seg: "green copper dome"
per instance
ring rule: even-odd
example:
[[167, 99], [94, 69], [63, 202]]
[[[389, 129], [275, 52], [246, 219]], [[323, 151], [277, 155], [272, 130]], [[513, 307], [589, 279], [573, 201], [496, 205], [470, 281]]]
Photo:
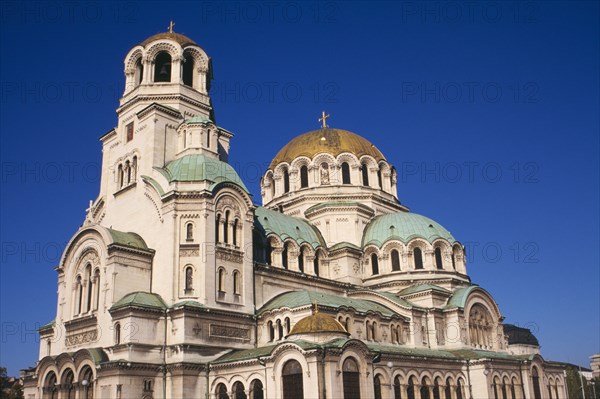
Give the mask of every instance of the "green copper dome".
[[363, 247], [370, 244], [381, 246], [386, 242], [395, 239], [407, 243], [414, 238], [421, 238], [426, 240], [431, 243], [438, 238], [444, 238], [452, 244], [456, 241], [449, 231], [433, 220], [421, 215], [409, 212], [398, 212], [379, 216], [375, 218], [370, 222], [365, 231], [363, 237]]
[[239, 186], [247, 192], [249, 192], [237, 173], [232, 166], [227, 163], [214, 158], [198, 154], [191, 154], [175, 160], [167, 164], [165, 168], [159, 170], [170, 182], [177, 181], [186, 181], [190, 182], [201, 181], [209, 181], [214, 183], [211, 187], [211, 189], [218, 184], [224, 182], [228, 182], [233, 183]]

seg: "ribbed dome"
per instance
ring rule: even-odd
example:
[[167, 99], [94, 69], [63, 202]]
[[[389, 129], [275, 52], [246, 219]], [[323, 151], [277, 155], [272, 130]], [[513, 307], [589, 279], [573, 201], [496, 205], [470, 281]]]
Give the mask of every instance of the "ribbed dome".
[[405, 243], [415, 238], [421, 238], [426, 240], [431, 243], [438, 238], [444, 238], [452, 244], [456, 241], [449, 231], [433, 220], [424, 216], [410, 212], [399, 212], [379, 216], [372, 220], [364, 231], [363, 240], [363, 247], [370, 244], [374, 244], [380, 246], [389, 240], [396, 239]]
[[354, 133], [345, 130], [328, 128], [325, 128], [305, 133], [293, 139], [281, 149], [271, 163], [270, 170], [282, 162], [290, 162], [300, 156], [305, 156], [311, 158], [320, 153], [328, 153], [334, 156], [347, 152], [355, 155], [359, 158], [364, 155], [368, 155], [374, 158], [376, 161], [385, 160], [383, 154], [370, 142], [364, 138]]
[[289, 335], [300, 334], [329, 333], [339, 333], [348, 335], [346, 329], [334, 318], [317, 311], [309, 316], [305, 317], [296, 323], [292, 329]]
[[181, 34], [177, 33], [163, 32], [164, 33], [159, 33], [148, 38], [141, 43], [141, 46], [145, 46], [150, 43], [154, 41], [167, 39], [172, 40], [183, 46], [187, 44], [197, 45], [193, 40]]

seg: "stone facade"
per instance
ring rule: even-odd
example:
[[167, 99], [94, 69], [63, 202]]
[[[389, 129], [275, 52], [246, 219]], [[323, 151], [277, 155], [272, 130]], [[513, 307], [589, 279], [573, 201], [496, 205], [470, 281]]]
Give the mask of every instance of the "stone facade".
[[[451, 399], [565, 399], [564, 365], [542, 359], [537, 341], [520, 342], [506, 332], [499, 306], [484, 289], [470, 282], [462, 244], [437, 222], [412, 212], [398, 200], [395, 169], [370, 142], [352, 132], [326, 127], [297, 137], [276, 156], [261, 180], [263, 207], [256, 206], [243, 182], [227, 162], [232, 133], [215, 124], [209, 92], [212, 73], [209, 57], [193, 40], [173, 32], [153, 36], [129, 51], [125, 58], [126, 87], [117, 112], [118, 125], [102, 137], [102, 175], [99, 195], [89, 208], [84, 223], [69, 242], [58, 267], [58, 304], [55, 320], [42, 328], [39, 361], [25, 376], [25, 398], [320, 398], [333, 397]], [[343, 333], [317, 330], [291, 335], [294, 325], [316, 311], [342, 325]]]

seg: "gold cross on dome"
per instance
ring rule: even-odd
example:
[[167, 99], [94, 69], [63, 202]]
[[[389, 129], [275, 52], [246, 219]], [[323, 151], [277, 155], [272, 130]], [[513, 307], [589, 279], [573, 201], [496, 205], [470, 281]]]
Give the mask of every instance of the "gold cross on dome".
[[322, 111], [322, 117], [317, 120], [320, 122], [322, 122], [322, 128], [327, 128], [328, 126], [326, 122], [326, 119], [331, 116], [330, 115], [325, 113], [325, 111]]
[[172, 21], [170, 21], [170, 24], [168, 28], [169, 29], [169, 33], [173, 33], [173, 28], [175, 25], [176, 24]]

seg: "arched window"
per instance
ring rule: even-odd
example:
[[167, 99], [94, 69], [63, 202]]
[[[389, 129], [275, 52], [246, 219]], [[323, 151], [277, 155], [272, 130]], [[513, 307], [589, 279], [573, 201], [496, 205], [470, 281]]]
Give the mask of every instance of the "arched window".
[[269, 342], [270, 342], [274, 341], [275, 337], [275, 333], [273, 323], [272, 321], [268, 321], [267, 326], [268, 331], [269, 335]]
[[373, 382], [374, 384], [374, 399], [382, 399], [382, 395], [381, 386], [382, 385], [381, 381], [381, 377], [380, 375], [376, 375]]
[[[517, 380], [514, 376], [511, 381], [510, 389], [511, 393], [511, 399], [517, 399], [516, 392], [516, 387], [518, 384]], [[557, 397], [558, 399], [558, 396]]]
[[82, 280], [81, 276], [77, 276], [77, 293], [78, 297], [77, 302], [77, 310], [76, 314], [78, 315], [81, 314], [82, 310], [83, 292]]
[[223, 293], [225, 292], [225, 272], [222, 268], [218, 270], [218, 288], [217, 286], [218, 292]]
[[356, 399], [360, 398], [360, 385], [359, 370], [358, 365], [355, 359], [349, 357], [344, 361], [342, 366], [343, 376], [343, 389], [344, 399]]
[[193, 267], [189, 266], [185, 268], [185, 293], [187, 294], [192, 292], [193, 290]]
[[314, 272], [316, 276], [319, 276], [319, 258], [318, 253], [315, 253], [315, 255], [313, 261], [313, 266]]
[[138, 161], [137, 156], [134, 156], [132, 160], [132, 180], [134, 183], [137, 179], [137, 177]]
[[274, 198], [275, 196], [275, 183], [273, 179], [271, 177], [269, 180], [270, 184], [271, 194], [271, 198]]
[[414, 378], [416, 377], [410, 377], [407, 388], [407, 395], [408, 399], [415, 399], [415, 382]]
[[373, 253], [371, 256], [372, 274], [373, 275], [377, 275], [379, 274], [379, 270], [378, 259], [377, 254]]
[[226, 386], [222, 383], [221, 383], [217, 385], [216, 390], [216, 395], [217, 399], [229, 399], [229, 395], [228, 395]]
[[[558, 391], [558, 379], [555, 383], [554, 387], [555, 395], [555, 399], [560, 399], [560, 397]], [[512, 386], [511, 384], [511, 389], [515, 389]], [[510, 399], [517, 399], [514, 397], [512, 398]]]
[[391, 252], [392, 271], [400, 271], [400, 260], [399, 251], [395, 249], [394, 248]]
[[370, 321], [366, 321], [366, 328], [367, 340], [372, 340], [372, 332], [371, 323]]
[[541, 391], [539, 377], [539, 373], [537, 367], [533, 367], [532, 370], [532, 378], [534, 394], [534, 399], [542, 399], [541, 395]]
[[342, 184], [351, 184], [351, 180], [350, 169], [349, 165], [347, 162], [343, 162], [341, 165], [342, 177]]
[[232, 388], [233, 394], [233, 399], [246, 399], [247, 397], [245, 393], [243, 384], [239, 381], [235, 383], [234, 384]]
[[441, 399], [440, 390], [439, 378], [436, 378], [434, 382], [433, 393], [433, 398], [436, 399]]
[[67, 369], [63, 374], [63, 378], [62, 381], [61, 386], [64, 391], [63, 399], [75, 399], [74, 374], [71, 369]]
[[440, 247], [436, 247], [434, 252], [435, 256], [435, 260], [437, 269], [443, 269], [443, 266], [441, 249]]
[[99, 307], [100, 297], [100, 270], [96, 268], [94, 275], [95, 295], [95, 301], [94, 308], [96, 311]]
[[193, 76], [194, 68], [194, 60], [192, 56], [188, 54], [184, 54], [185, 60], [184, 58], [182, 74], [183, 72], [183, 74], [182, 78], [184, 85], [191, 86], [193, 86], [193, 80], [194, 74]]
[[278, 332], [278, 340], [280, 340], [284, 338], [284, 330], [283, 326], [281, 322], [282, 321], [278, 319], [276, 323]]
[[228, 244], [229, 242], [229, 224], [230, 212], [228, 209], [225, 213], [224, 225], [224, 229], [223, 240], [225, 244]]
[[300, 167], [300, 172], [301, 188], [306, 188], [309, 186], [308, 175], [308, 167], [305, 165], [304, 165]]
[[284, 243], [282, 254], [282, 265], [284, 269], [288, 269], [288, 243]]
[[206, 146], [209, 150], [211, 146], [211, 132], [212, 131], [208, 130], [206, 132]]
[[125, 163], [126, 185], [127, 184], [128, 186], [131, 182], [131, 167], [130, 162], [128, 159]]
[[268, 265], [272, 265], [272, 247], [271, 243], [269, 239], [267, 239], [266, 246], [266, 262]]
[[283, 365], [282, 375], [283, 395], [283, 399], [304, 399], [303, 388], [303, 371], [299, 362], [295, 360], [289, 360]]
[[363, 186], [369, 186], [369, 179], [368, 172], [368, 168], [367, 164], [363, 163], [361, 166], [362, 178], [362, 182]]
[[[502, 389], [501, 387], [502, 395], [502, 399], [508, 399], [507, 387], [508, 383], [507, 377], [504, 377], [502, 384]], [[550, 394], [550, 399], [551, 399], [551, 395]]]
[[430, 399], [429, 392], [429, 388], [427, 379], [424, 377], [421, 382], [420, 395], [420, 399]]
[[288, 193], [290, 190], [290, 182], [289, 171], [286, 169], [285, 168], [283, 172], [284, 188], [284, 193]]
[[161, 52], [156, 56], [154, 65], [155, 69], [154, 74], [154, 82], [171, 82], [171, 56], [166, 52]]
[[416, 247], [415, 247], [413, 251], [414, 263], [415, 269], [423, 269], [423, 264], [422, 251], [420, 248]]
[[141, 56], [136, 62], [135, 67], [135, 74], [134, 81], [136, 85], [138, 85], [142, 83], [143, 79], [143, 75], [144, 69], [142, 61], [142, 60]]
[[378, 182], [378, 186], [381, 190], [383, 188], [382, 177], [382, 173], [381, 168], [377, 171]]
[[305, 248], [301, 247], [299, 252], [298, 259], [298, 265], [300, 272], [304, 273], [304, 249]]
[[123, 186], [123, 182], [124, 182], [123, 178], [124, 178], [123, 168], [122, 164], [120, 164], [118, 165], [117, 182], [118, 188], [124, 187]]
[[236, 246], [238, 245], [238, 223], [239, 225], [238, 219], [235, 219], [233, 225], [233, 230], [232, 235], [233, 241], [233, 245]]
[[216, 243], [219, 243], [220, 241], [220, 229], [221, 219], [220, 221], [221, 215], [219, 214], [217, 214], [215, 222], [215, 239]]
[[456, 270], [456, 262], [454, 252], [452, 252], [451, 257], [452, 266], [453, 270]]
[[57, 389], [56, 384], [57, 386], [57, 378], [55, 373], [54, 372], [50, 372], [46, 377], [45, 379], [43, 388], [44, 398], [53, 399], [57, 398], [57, 392], [56, 394]]
[[460, 379], [457, 381], [456, 394], [456, 399], [464, 399], [463, 392], [463, 384], [462, 379]]
[[444, 399], [452, 399], [452, 395], [451, 388], [452, 382], [450, 378], [447, 378], [446, 382]]
[[499, 399], [498, 393], [498, 389], [500, 384], [500, 379], [496, 376], [493, 381], [493, 385], [492, 383], [493, 389], [494, 399]]
[[375, 322], [374, 321], [371, 325], [371, 337], [373, 341], [376, 341], [377, 339], [377, 331], [378, 333], [377, 327], [377, 323]]
[[394, 378], [393, 390], [394, 388], [394, 399], [402, 399], [402, 392], [401, 394], [402, 388], [402, 386], [399, 375]]
[[116, 322], [114, 326], [114, 339], [115, 345], [119, 345], [121, 342], [121, 328], [120, 323]]
[[192, 223], [188, 223], [186, 226], [186, 240], [191, 241], [193, 241], [193, 225]]
[[234, 294], [238, 295], [241, 293], [240, 286], [240, 274], [237, 270], [233, 272], [233, 290]]
[[80, 373], [80, 377], [78, 379], [80, 383], [82, 396], [81, 394], [80, 399], [93, 399], [93, 391], [94, 393], [93, 384], [93, 371], [89, 366], [85, 366]]
[[471, 345], [475, 347], [486, 349], [493, 349], [493, 326], [494, 324], [490, 313], [487, 308], [480, 304], [474, 304], [469, 311], [469, 333]]
[[290, 319], [291, 318], [287, 317], [285, 319], [285, 331], [288, 335], [291, 330], [291, 324]]
[[86, 286], [87, 290], [86, 312], [87, 312], [91, 311], [92, 305], [93, 292], [92, 288], [92, 269], [90, 264], [89, 263], [86, 267], [86, 275], [87, 283], [86, 281], [87, 287]]
[[250, 399], [264, 399], [263, 386], [262, 382], [260, 380], [256, 379], [250, 383]]

